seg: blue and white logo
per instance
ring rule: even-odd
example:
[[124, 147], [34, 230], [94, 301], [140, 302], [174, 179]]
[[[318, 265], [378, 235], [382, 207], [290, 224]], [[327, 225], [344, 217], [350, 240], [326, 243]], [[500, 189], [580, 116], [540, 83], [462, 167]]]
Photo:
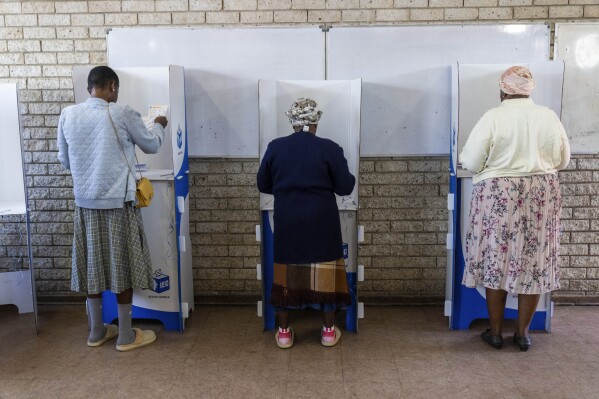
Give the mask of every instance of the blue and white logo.
[[346, 269], [346, 272], [349, 262], [349, 247], [348, 243], [343, 242], [342, 244], [343, 252], [343, 256]]
[[181, 149], [183, 144], [182, 135], [182, 131], [180, 125], [178, 125], [177, 136], [177, 145], [179, 149]]
[[152, 290], [153, 291], [157, 293], [161, 293], [169, 290], [170, 288], [170, 280], [169, 276], [165, 274], [159, 269], [154, 272], [152, 277], [153, 277], [154, 282]]

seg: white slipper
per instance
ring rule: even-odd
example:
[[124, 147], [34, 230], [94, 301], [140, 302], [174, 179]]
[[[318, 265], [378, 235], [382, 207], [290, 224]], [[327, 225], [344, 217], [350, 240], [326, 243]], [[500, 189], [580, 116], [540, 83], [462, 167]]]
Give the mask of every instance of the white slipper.
[[94, 342], [88, 340], [86, 344], [90, 347], [98, 347], [102, 345], [108, 341], [114, 338], [118, 335], [118, 327], [115, 325], [106, 325], [107, 328], [105, 336], [99, 340]]
[[116, 349], [121, 352], [133, 350], [150, 344], [156, 341], [156, 337], [155, 333], [151, 330], [142, 330], [138, 328], [133, 328], [136, 335], [135, 341], [129, 344], [120, 345], [116, 345]]

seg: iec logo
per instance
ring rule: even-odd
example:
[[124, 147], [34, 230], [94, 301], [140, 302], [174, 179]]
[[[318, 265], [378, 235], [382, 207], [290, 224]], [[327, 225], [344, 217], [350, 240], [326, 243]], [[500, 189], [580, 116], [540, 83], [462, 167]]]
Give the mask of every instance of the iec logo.
[[349, 261], [349, 247], [348, 243], [342, 243], [343, 253], [344, 262], [346, 270], [346, 272], [348, 267]]
[[182, 147], [183, 142], [182, 139], [182, 131], [180, 127], [180, 125], [178, 125], [177, 136], [177, 145], [180, 150]]
[[153, 277], [154, 282], [152, 290], [157, 293], [161, 293], [169, 290], [170, 288], [170, 280], [169, 276], [162, 273], [161, 269], [159, 269], [154, 272]]

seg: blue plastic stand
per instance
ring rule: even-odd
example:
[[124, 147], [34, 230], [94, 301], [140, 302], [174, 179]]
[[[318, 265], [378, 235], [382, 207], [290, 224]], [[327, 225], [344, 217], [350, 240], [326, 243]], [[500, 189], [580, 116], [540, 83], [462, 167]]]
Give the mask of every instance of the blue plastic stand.
[[[183, 331], [181, 316], [181, 312], [168, 312], [153, 310], [136, 306], [132, 306], [132, 319], [152, 319], [160, 321], [166, 330]], [[118, 319], [118, 306], [115, 294], [109, 291], [104, 291], [102, 294], [103, 303], [102, 310], [103, 323], [111, 324]]]

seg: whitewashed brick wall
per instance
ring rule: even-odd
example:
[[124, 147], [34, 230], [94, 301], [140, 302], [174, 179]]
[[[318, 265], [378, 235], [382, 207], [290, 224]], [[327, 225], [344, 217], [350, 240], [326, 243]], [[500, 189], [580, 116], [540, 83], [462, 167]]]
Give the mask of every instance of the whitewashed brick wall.
[[[84, 1], [0, 1], [0, 81], [19, 83], [28, 186], [32, 212], [34, 252], [40, 298], [47, 301], [63, 297], [72, 298], [69, 287], [73, 200], [71, 178], [56, 161], [56, 125], [61, 109], [73, 102], [71, 70], [75, 64], [106, 64], [106, 29], [113, 27], [131, 26], [314, 25], [325, 23], [351, 25], [377, 24], [488, 23], [519, 21], [549, 22], [599, 19], [599, 0], [171, 0], [140, 0]], [[446, 263], [444, 243], [447, 226], [447, 158], [378, 158], [362, 160], [360, 182], [362, 201], [359, 220], [366, 228], [366, 242], [360, 246], [360, 262], [366, 265], [367, 281], [361, 284], [361, 296], [367, 300], [439, 301], [443, 295]], [[194, 282], [197, 295], [214, 300], [248, 300], [258, 295], [260, 286], [255, 279], [254, 267], [259, 261], [260, 249], [254, 238], [254, 227], [258, 222], [258, 194], [253, 184], [258, 160], [236, 159], [194, 159], [191, 163], [191, 225], [193, 248]], [[563, 288], [561, 298], [577, 297], [590, 301], [599, 296], [599, 157], [579, 156], [560, 176], [565, 197], [563, 247]], [[0, 221], [0, 268], [14, 267], [14, 257], [23, 247], [23, 224], [21, 218], [3, 217]]]

